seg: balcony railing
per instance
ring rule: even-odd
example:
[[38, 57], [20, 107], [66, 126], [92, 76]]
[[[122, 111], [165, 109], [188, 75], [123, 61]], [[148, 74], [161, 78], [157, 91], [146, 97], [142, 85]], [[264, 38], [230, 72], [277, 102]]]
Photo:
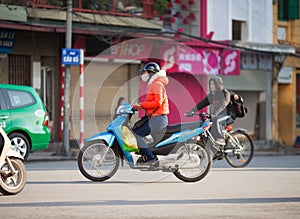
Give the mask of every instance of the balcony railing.
[[[118, 0], [73, 0], [73, 11], [80, 12], [94, 13], [114, 15], [121, 16], [139, 16], [139, 17], [152, 19], [154, 16], [153, 8], [153, 4], [154, 0], [122, 0], [124, 1]], [[53, 9], [57, 9], [66, 8], [66, 0], [62, 1], [63, 0], [0, 0], [0, 4], [14, 5], [38, 8]]]

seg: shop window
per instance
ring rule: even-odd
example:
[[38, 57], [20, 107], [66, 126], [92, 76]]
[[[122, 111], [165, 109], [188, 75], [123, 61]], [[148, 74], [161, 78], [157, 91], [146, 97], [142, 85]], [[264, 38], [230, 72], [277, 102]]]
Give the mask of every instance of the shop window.
[[9, 58], [9, 68], [8, 72], [9, 76], [9, 84], [24, 85], [30, 85], [31, 76], [30, 75], [31, 68], [30, 65], [30, 56], [16, 55], [10, 55]]
[[278, 20], [286, 20], [299, 19], [299, 0], [278, 0]]
[[300, 70], [298, 70], [296, 77], [296, 128], [299, 129], [300, 129]]

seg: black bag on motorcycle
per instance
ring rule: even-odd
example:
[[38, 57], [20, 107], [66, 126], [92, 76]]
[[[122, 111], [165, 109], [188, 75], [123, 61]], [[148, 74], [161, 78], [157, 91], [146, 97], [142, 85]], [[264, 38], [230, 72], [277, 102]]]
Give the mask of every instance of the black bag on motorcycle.
[[132, 130], [134, 130], [140, 127], [146, 123], [150, 118], [153, 113], [159, 108], [157, 106], [151, 113], [151, 114], [143, 116], [141, 119], [136, 122], [132, 128]]
[[147, 116], [144, 116], [139, 120], [135, 123], [132, 129], [133, 130], [134, 130], [141, 127], [143, 125], [149, 120], [149, 116], [145, 115]]

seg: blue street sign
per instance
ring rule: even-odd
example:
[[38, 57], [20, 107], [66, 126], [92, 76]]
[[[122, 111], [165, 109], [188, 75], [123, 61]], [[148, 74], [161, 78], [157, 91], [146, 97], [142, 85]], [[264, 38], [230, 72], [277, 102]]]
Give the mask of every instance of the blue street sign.
[[12, 49], [14, 44], [15, 36], [15, 31], [8, 30], [4, 29], [0, 29], [0, 53], [5, 53], [10, 54], [12, 53]]
[[62, 51], [62, 64], [67, 65], [80, 65], [80, 49], [69, 49], [63, 48]]

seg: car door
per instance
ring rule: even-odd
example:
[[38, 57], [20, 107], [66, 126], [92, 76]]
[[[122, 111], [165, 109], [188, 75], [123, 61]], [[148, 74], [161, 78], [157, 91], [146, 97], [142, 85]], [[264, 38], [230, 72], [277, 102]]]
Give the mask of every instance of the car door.
[[26, 90], [8, 89], [7, 89], [2, 93], [6, 93], [2, 96], [5, 98], [7, 107], [9, 109], [11, 125], [13, 126], [11, 130], [9, 131], [14, 131], [15, 129], [20, 130], [24, 130], [22, 131], [29, 132], [30, 129], [30, 131], [35, 132], [35, 124], [34, 120], [35, 116], [35, 105], [36, 101], [30, 92]]
[[10, 111], [9, 111], [6, 103], [4, 99], [3, 93], [3, 89], [0, 89], [0, 125], [4, 130], [7, 134], [11, 128], [11, 116]]

